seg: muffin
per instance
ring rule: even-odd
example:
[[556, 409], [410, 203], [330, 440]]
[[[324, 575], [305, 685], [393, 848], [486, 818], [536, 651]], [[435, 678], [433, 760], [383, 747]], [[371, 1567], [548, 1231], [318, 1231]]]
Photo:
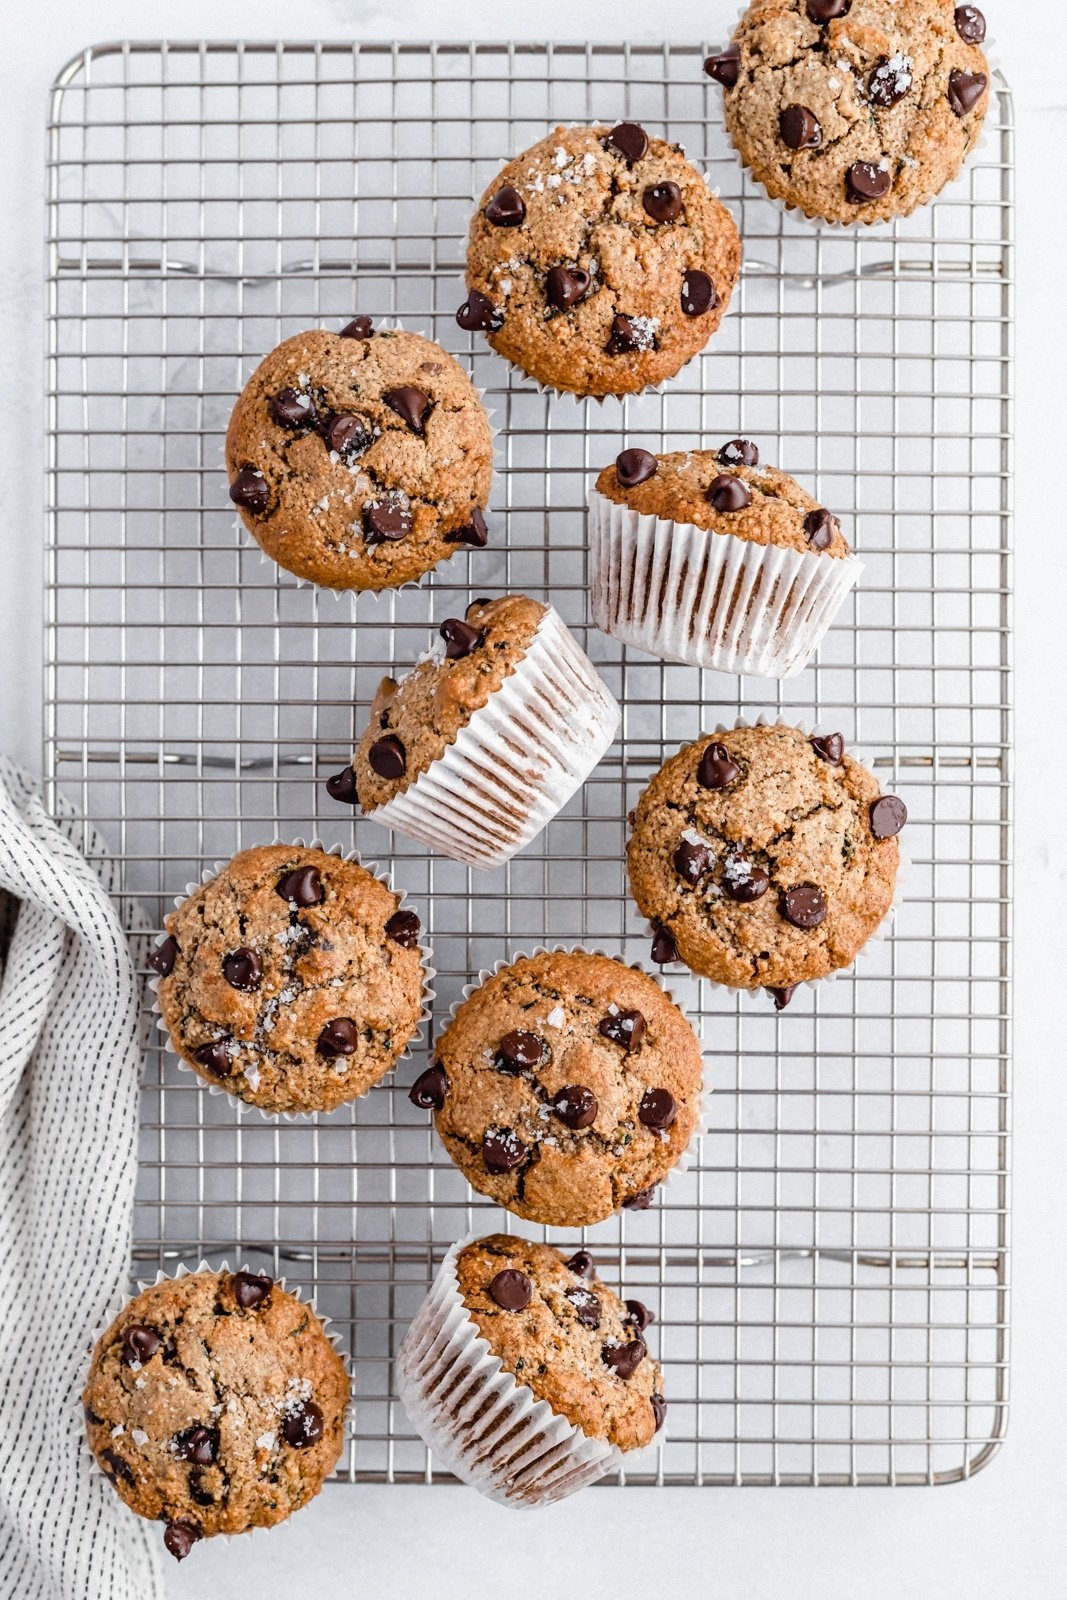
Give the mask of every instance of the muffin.
[[666, 1417], [662, 1374], [643, 1337], [655, 1317], [639, 1300], [621, 1300], [599, 1280], [592, 1257], [584, 1249], [566, 1257], [551, 1247], [502, 1234], [452, 1246], [427, 1298], [404, 1338], [396, 1363], [398, 1391], [408, 1414], [438, 1462], [494, 1500], [522, 1507], [560, 1500], [622, 1463], [628, 1454], [649, 1444]]
[[202, 1079], [267, 1112], [326, 1112], [365, 1093], [388, 1073], [415, 1038], [421, 1018], [424, 976], [419, 919], [386, 884], [354, 861], [316, 848], [278, 844], [245, 850], [188, 896], [166, 919], [167, 937], [148, 960], [158, 975], [157, 1003], [174, 1050]]
[[702, 1064], [700, 1044], [684, 1014], [650, 976], [613, 958], [580, 950], [557, 950], [520, 958], [500, 968], [469, 993], [438, 1040], [433, 1065], [418, 1078], [409, 1096], [415, 1105], [434, 1109], [437, 1130], [450, 1156], [474, 1188], [517, 1215], [541, 1223], [577, 1228], [599, 1222], [626, 1205], [646, 1206], [653, 1190], [686, 1155], [702, 1124]]
[[599, 629], [664, 660], [785, 679], [801, 672], [810, 661], [863, 566], [850, 551], [837, 519], [786, 473], [761, 464], [755, 443], [737, 438], [718, 448], [657, 455], [640, 448], [625, 449], [597, 478], [590, 500], [591, 584], [593, 617]]
[[156, 1283], [131, 1300], [96, 1344], [82, 1398], [89, 1448], [125, 1504], [139, 1516], [165, 1522], [164, 1545], [180, 1561], [198, 1540], [220, 1534], [236, 1534], [282, 1522], [317, 1494], [341, 1454], [349, 1383], [343, 1364], [313, 1309], [263, 1274], [203, 1270]]
[[338, 334], [319, 328], [288, 338], [259, 364], [236, 403], [225, 443], [231, 495], [247, 528], [268, 556], [298, 577], [332, 589], [379, 590], [415, 581], [461, 547], [483, 547], [487, 541], [486, 511], [492, 474], [492, 435], [486, 411], [468, 374], [434, 342], [400, 329], [374, 330], [368, 318], [357, 318]]
[[400, 682], [383, 678], [351, 766], [331, 777], [326, 787], [335, 799], [359, 803], [365, 815], [469, 865], [485, 868], [500, 866], [533, 840], [583, 783], [613, 741], [620, 713], [612, 696], [555, 611], [523, 595], [474, 601], [462, 618], [445, 619], [432, 648]]
[[981, 48], [986, 20], [975, 5], [954, 6], [953, 0], [752, 0], [727, 50], [708, 59], [704, 70], [723, 86], [726, 128], [744, 164], [771, 195], [811, 217], [844, 224], [879, 222], [905, 216], [932, 199], [958, 172], [979, 136], [988, 104], [989, 65]]
[[617, 126], [561, 127], [506, 165], [486, 190], [471, 224], [466, 280], [469, 293], [456, 318], [463, 329], [485, 331], [494, 350], [540, 383], [579, 396], [624, 395], [667, 380], [704, 347], [721, 322], [740, 271], [740, 244], [734, 221], [678, 147], [648, 135], [638, 124], [624, 123]]
[[739, 989], [769, 988], [780, 1010], [798, 984], [823, 978], [849, 965], [891, 910], [900, 856], [897, 836], [906, 821], [906, 807], [897, 796], [883, 795], [873, 774], [845, 751], [840, 733], [808, 736], [790, 725], [762, 725], [706, 735], [668, 759], [638, 801], [627, 856], [631, 889], [638, 907], [656, 928], [652, 959], [662, 962], [681, 960], [702, 977]]

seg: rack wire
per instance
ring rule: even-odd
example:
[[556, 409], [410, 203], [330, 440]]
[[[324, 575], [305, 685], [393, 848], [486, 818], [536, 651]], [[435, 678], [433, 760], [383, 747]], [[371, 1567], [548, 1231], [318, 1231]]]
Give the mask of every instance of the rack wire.
[[[436, 952], [439, 1020], [470, 973], [539, 942], [577, 941], [647, 959], [647, 939], [624, 885], [625, 816], [656, 766], [683, 741], [744, 711], [820, 720], [871, 752], [884, 785], [907, 797], [912, 870], [894, 934], [853, 974], [798, 996], [786, 1013], [670, 975], [701, 1028], [718, 1088], [700, 1159], [657, 1206], [586, 1230], [606, 1274], [654, 1302], [671, 1412], [657, 1458], [628, 1481], [674, 1484], [931, 1484], [973, 1475], [1003, 1438], [1007, 1408], [1012, 100], [996, 78], [983, 142], [961, 181], [911, 220], [867, 229], [816, 229], [770, 203], [742, 177], [720, 127], [719, 92], [701, 77], [702, 46], [129, 43], [84, 50], [53, 87], [48, 164], [48, 505], [45, 768], [50, 784], [98, 823], [155, 927], [176, 895], [214, 861], [270, 837], [323, 836], [390, 865], [422, 914]], [[304, 1284], [338, 1324], [354, 1367], [358, 1399], [341, 1478], [429, 1482], [439, 1477], [395, 1399], [390, 1360], [444, 1248], [463, 1231], [510, 1221], [471, 1193], [405, 1095], [418, 1060], [354, 1107], [301, 1124], [238, 1116], [150, 1043], [145, 1058], [134, 1274], [235, 1256]], [[502, 161], [559, 122], [628, 118], [682, 143], [735, 213], [745, 241], [746, 278], [713, 346], [659, 393], [598, 405], [542, 396], [454, 323], [471, 202]], [[251, 366], [284, 335], [360, 313], [404, 319], [468, 362], [497, 414], [501, 470], [488, 551], [459, 555], [415, 591], [337, 600], [261, 562], [235, 534], [219, 448], [232, 402]], [[582, 792], [523, 857], [487, 876], [426, 855], [328, 800], [322, 779], [344, 762], [379, 675], [412, 662], [436, 622], [478, 595], [510, 590], [549, 597], [587, 646], [624, 708], [621, 738]], [[619, 648], [589, 626], [583, 508], [588, 477], [628, 441], [664, 450], [742, 433], [839, 513], [867, 569], [813, 669], [783, 686], [665, 665]]]

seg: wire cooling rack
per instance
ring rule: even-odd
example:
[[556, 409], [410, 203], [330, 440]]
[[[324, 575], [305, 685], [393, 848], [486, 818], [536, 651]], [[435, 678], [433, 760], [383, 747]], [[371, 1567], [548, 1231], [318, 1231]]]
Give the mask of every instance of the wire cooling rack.
[[[577, 941], [646, 959], [648, 939], [624, 887], [625, 815], [664, 756], [718, 721], [766, 712], [819, 720], [870, 752], [884, 786], [907, 797], [912, 868], [895, 932], [854, 974], [798, 995], [786, 1013], [670, 975], [702, 1029], [718, 1087], [700, 1160], [650, 1212], [629, 1212], [586, 1232], [607, 1275], [654, 1302], [671, 1412], [657, 1458], [630, 1481], [687, 1484], [930, 1483], [970, 1476], [995, 1450], [1006, 1423], [1009, 969], [1009, 571], [1012, 119], [1009, 91], [995, 80], [984, 141], [961, 181], [917, 217], [890, 227], [817, 230], [771, 204], [743, 179], [721, 131], [719, 92], [701, 76], [702, 46], [137, 44], [89, 48], [63, 71], [53, 91], [49, 158], [47, 767], [51, 783], [98, 823], [153, 924], [206, 865], [264, 839], [318, 835], [391, 865], [430, 929], [438, 970], [438, 1022], [470, 973], [539, 942]], [[341, 1477], [426, 1482], [437, 1476], [392, 1391], [391, 1359], [445, 1247], [466, 1229], [508, 1226], [507, 1216], [473, 1196], [405, 1095], [419, 1059], [352, 1108], [305, 1123], [240, 1116], [163, 1057], [153, 1038], [145, 1059], [134, 1275], [237, 1256], [304, 1284], [337, 1323], [354, 1365], [358, 1401]], [[471, 202], [503, 160], [562, 122], [630, 118], [683, 143], [736, 214], [745, 242], [746, 278], [712, 348], [657, 394], [599, 405], [544, 397], [454, 324]], [[502, 430], [490, 549], [456, 556], [420, 588], [374, 600], [302, 589], [238, 540], [219, 450], [234, 398], [253, 364], [284, 335], [359, 313], [401, 317], [470, 363]], [[598, 663], [625, 710], [622, 736], [584, 790], [521, 858], [487, 876], [426, 855], [328, 800], [322, 779], [344, 763], [377, 680], [424, 649], [430, 626], [479, 595], [519, 589], [550, 597]], [[589, 626], [583, 503], [588, 477], [629, 441], [659, 449], [718, 442], [741, 432], [839, 513], [867, 568], [812, 670], [780, 688], [628, 655]]]

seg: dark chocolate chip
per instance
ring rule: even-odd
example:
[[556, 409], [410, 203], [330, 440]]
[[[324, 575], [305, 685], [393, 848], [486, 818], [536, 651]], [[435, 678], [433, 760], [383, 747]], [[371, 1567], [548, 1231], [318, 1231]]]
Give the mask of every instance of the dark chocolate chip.
[[388, 735], [372, 743], [368, 755], [369, 763], [373, 771], [383, 778], [390, 780], [402, 777], [406, 770], [406, 750], [400, 739], [394, 735]]
[[783, 986], [768, 986], [768, 991], [773, 999], [774, 1008], [776, 1012], [782, 1011], [788, 1006], [794, 995], [798, 986], [794, 984]]
[[641, 342], [630, 317], [618, 313], [613, 319], [609, 339], [605, 348], [607, 353], [615, 355], [631, 352], [641, 348]]
[[288, 386], [269, 398], [268, 406], [272, 419], [280, 426], [293, 431], [312, 428], [316, 424], [317, 416], [314, 400], [308, 392]]
[[343, 458], [350, 461], [365, 451], [372, 442], [373, 435], [366, 421], [357, 415], [349, 413], [339, 413], [331, 416], [325, 428], [324, 439], [329, 448]]
[[683, 279], [681, 291], [681, 307], [684, 315], [691, 317], [700, 316], [719, 305], [719, 297], [711, 279], [705, 272], [695, 269], [689, 269]]
[[340, 330], [340, 337], [364, 339], [373, 336], [375, 330], [371, 318], [365, 315], [358, 315]]
[[483, 632], [458, 618], [448, 618], [441, 624], [439, 632], [446, 645], [446, 658], [452, 660], [466, 658], [483, 640]]
[[410, 509], [394, 503], [381, 502], [364, 508], [363, 522], [366, 542], [370, 545], [385, 542], [397, 542], [405, 538], [411, 531], [414, 518]]
[[672, 221], [678, 217], [682, 210], [682, 197], [679, 185], [671, 180], [664, 180], [644, 188], [642, 196], [642, 206], [648, 216], [658, 223], [664, 223]]
[[475, 290], [470, 290], [467, 298], [456, 311], [456, 322], [465, 331], [497, 331], [503, 326], [504, 316], [482, 292]]
[[675, 868], [681, 878], [690, 885], [695, 885], [711, 869], [713, 862], [712, 852], [704, 842], [683, 839], [676, 849], [673, 859]]
[[583, 1129], [592, 1125], [598, 1113], [598, 1102], [594, 1093], [583, 1085], [567, 1085], [556, 1092], [551, 1101], [551, 1109], [564, 1125], [575, 1130]]
[[574, 1306], [576, 1319], [582, 1326], [595, 1330], [600, 1327], [602, 1312], [601, 1302], [598, 1296], [589, 1289], [582, 1287], [574, 1287], [564, 1291], [564, 1297]]
[[544, 1041], [532, 1032], [521, 1030], [515, 1030], [506, 1034], [500, 1042], [497, 1063], [499, 1069], [515, 1074], [538, 1065], [548, 1058], [548, 1048]]
[[672, 1094], [664, 1088], [650, 1088], [644, 1092], [638, 1110], [638, 1116], [641, 1123], [650, 1128], [658, 1130], [668, 1130], [677, 1116], [677, 1104]]
[[964, 42], [975, 44], [983, 42], [986, 36], [986, 20], [983, 14], [975, 5], [959, 5], [954, 11], [954, 21], [957, 33]]
[[673, 935], [667, 927], [660, 925], [654, 929], [651, 950], [651, 958], [653, 962], [660, 965], [678, 962], [681, 958]]
[[387, 937], [404, 949], [417, 949], [422, 923], [416, 913], [409, 909], [399, 909], [385, 922], [384, 931]]
[[720, 474], [712, 480], [705, 497], [714, 509], [722, 513], [732, 513], [742, 510], [751, 504], [751, 493], [746, 483], [740, 478], [731, 474]]
[[759, 462], [759, 449], [751, 440], [738, 438], [729, 441], [719, 448], [716, 459], [720, 465], [731, 467], [745, 466], [754, 468]]
[[867, 83], [868, 96], [874, 104], [883, 107], [890, 107], [902, 100], [912, 87], [913, 79], [910, 62], [907, 57], [898, 56], [883, 58], [875, 67], [869, 76]]
[[647, 152], [649, 140], [646, 131], [639, 124], [626, 122], [617, 125], [605, 136], [604, 145], [617, 151], [626, 161], [629, 166], [642, 159]]
[[811, 930], [821, 925], [827, 915], [827, 903], [824, 893], [818, 886], [809, 883], [796, 886], [783, 892], [780, 907], [782, 916], [794, 926], [803, 930]]
[[442, 1110], [449, 1087], [447, 1075], [442, 1067], [434, 1065], [424, 1071], [417, 1079], [408, 1094], [409, 1102], [421, 1109]]
[[740, 73], [740, 46], [731, 44], [718, 53], [710, 55], [704, 60], [703, 69], [705, 74], [725, 88], [730, 89], [737, 84]]
[[836, 527], [836, 520], [826, 508], [819, 508], [805, 515], [803, 527], [809, 544], [815, 550], [827, 549], [832, 544]]
[[477, 548], [485, 548], [488, 538], [488, 529], [483, 513], [477, 506], [472, 510], [470, 523], [443, 535], [447, 543], [462, 543]]
[[833, 766], [841, 765], [844, 749], [843, 736], [839, 733], [835, 732], [822, 735], [812, 735], [808, 741], [814, 752], [820, 759]]
[[229, 487], [229, 498], [236, 505], [257, 515], [266, 510], [269, 499], [269, 490], [265, 477], [258, 469], [248, 466], [239, 471]]
[[659, 1432], [665, 1420], [667, 1409], [667, 1403], [664, 1397], [657, 1393], [650, 1395], [650, 1402], [654, 1417], [654, 1432]]
[[655, 1315], [644, 1303], [636, 1299], [626, 1299], [625, 1304], [627, 1311], [626, 1322], [635, 1328], [638, 1333], [643, 1333], [655, 1320]]
[[599, 1033], [604, 1037], [621, 1046], [626, 1054], [635, 1054], [640, 1048], [646, 1027], [644, 1015], [639, 1010], [627, 1010], [610, 1014], [602, 1019], [598, 1026]]
[[860, 161], [850, 166], [846, 174], [847, 197], [851, 202], [859, 204], [885, 197], [892, 185], [892, 178], [888, 168], [871, 162]]
[[724, 871], [721, 887], [726, 897], [735, 902], [745, 904], [756, 901], [765, 894], [769, 886], [769, 877], [765, 870], [758, 866], [751, 866], [744, 876], [728, 870]]
[[527, 1154], [527, 1146], [509, 1129], [495, 1129], [487, 1132], [482, 1141], [482, 1154], [484, 1163], [489, 1173], [502, 1174], [519, 1166], [525, 1161]]
[[550, 304], [560, 309], [565, 309], [579, 301], [587, 291], [591, 280], [589, 272], [579, 268], [568, 268], [561, 265], [555, 265], [549, 271], [546, 278], [546, 297]]
[[347, 1056], [355, 1053], [358, 1042], [358, 1031], [356, 1023], [350, 1018], [340, 1017], [327, 1022], [318, 1036], [317, 1049], [320, 1053], [328, 1057]]
[[807, 0], [807, 12], [811, 21], [817, 24], [823, 24], [847, 15], [853, 0]]
[[779, 116], [779, 130], [782, 141], [790, 150], [797, 150], [820, 147], [822, 141], [822, 129], [816, 117], [809, 108], [798, 104], [791, 104], [783, 109]]
[[255, 1274], [242, 1270], [234, 1274], [232, 1280], [233, 1297], [242, 1309], [255, 1309], [266, 1302], [274, 1285], [274, 1279], [266, 1274]]
[[194, 1059], [212, 1075], [218, 1078], [227, 1078], [234, 1073], [234, 1059], [229, 1050], [225, 1040], [217, 1040], [204, 1045], [193, 1051]]
[[222, 973], [227, 983], [236, 990], [253, 991], [259, 988], [263, 975], [261, 963], [256, 953], [248, 947], [241, 947], [225, 955], [222, 964]]
[[905, 803], [896, 795], [884, 795], [870, 805], [870, 825], [873, 836], [877, 839], [885, 839], [897, 836], [907, 821], [907, 809]]
[[578, 1251], [564, 1263], [565, 1267], [573, 1273], [585, 1279], [590, 1280], [595, 1276], [596, 1269], [594, 1260], [589, 1251], [583, 1249]]
[[280, 879], [276, 885], [276, 892], [280, 898], [304, 908], [321, 903], [324, 898], [324, 892], [318, 868], [314, 865], [309, 864], [295, 868]]
[[126, 1366], [142, 1365], [151, 1359], [162, 1346], [162, 1339], [156, 1330], [145, 1325], [133, 1324], [124, 1329], [121, 1337], [122, 1361]]
[[648, 480], [655, 474], [658, 468], [658, 461], [655, 455], [644, 449], [635, 447], [624, 450], [616, 458], [616, 471], [619, 484], [625, 488], [635, 487]]
[[193, 1426], [178, 1434], [174, 1440], [175, 1455], [201, 1466], [211, 1465], [217, 1460], [220, 1441], [220, 1429], [201, 1426]]
[[426, 420], [431, 408], [430, 398], [422, 390], [415, 386], [403, 386], [396, 389], [384, 392], [382, 396], [383, 402], [400, 417], [411, 431], [420, 437], [424, 437]]
[[490, 200], [485, 209], [485, 215], [488, 222], [497, 227], [516, 227], [522, 223], [526, 215], [526, 205], [516, 188], [509, 185], [501, 188]]
[[712, 741], [705, 749], [700, 759], [696, 775], [698, 783], [703, 787], [713, 791], [722, 789], [734, 783], [741, 776], [741, 768], [733, 759], [724, 744]]
[[647, 1355], [647, 1347], [639, 1336], [626, 1343], [612, 1343], [603, 1345], [601, 1353], [603, 1362], [623, 1380], [631, 1378]]
[[174, 936], [168, 936], [158, 947], [149, 954], [146, 961], [146, 965], [162, 977], [170, 976], [180, 949]]
[[520, 1270], [508, 1268], [497, 1273], [488, 1285], [488, 1293], [497, 1305], [506, 1311], [521, 1311], [528, 1306], [532, 1297], [533, 1286], [529, 1277]]
[[961, 118], [974, 109], [987, 88], [988, 78], [984, 73], [968, 73], [957, 69], [950, 71], [947, 95], [950, 107], [957, 117]]
[[656, 1185], [654, 1184], [632, 1194], [622, 1202], [623, 1209], [634, 1210], [648, 1210], [654, 1200]]
[[101, 1458], [105, 1465], [105, 1472], [110, 1468], [110, 1475], [119, 1477], [131, 1486], [136, 1485], [136, 1477], [129, 1465], [118, 1453], [111, 1449], [106, 1449], [101, 1452]]
[[282, 1421], [281, 1431], [287, 1443], [294, 1448], [303, 1449], [308, 1448], [320, 1439], [324, 1430], [324, 1421], [322, 1411], [313, 1401], [306, 1400], [299, 1403], [287, 1411]]
[[358, 794], [355, 773], [351, 766], [347, 766], [327, 780], [325, 787], [331, 798], [339, 802], [355, 805], [358, 801]]
[[178, 1520], [167, 1524], [163, 1537], [164, 1546], [176, 1560], [181, 1561], [187, 1557], [193, 1546], [202, 1536], [199, 1530], [188, 1521]]

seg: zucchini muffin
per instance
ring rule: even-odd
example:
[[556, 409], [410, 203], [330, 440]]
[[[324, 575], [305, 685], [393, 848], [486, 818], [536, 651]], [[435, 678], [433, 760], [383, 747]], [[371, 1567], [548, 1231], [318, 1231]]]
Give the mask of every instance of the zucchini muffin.
[[808, 737], [792, 726], [763, 725], [706, 735], [667, 760], [638, 800], [627, 855], [631, 889], [638, 907], [656, 928], [653, 958], [661, 963], [680, 959], [698, 974], [730, 987], [770, 990], [780, 1010], [798, 984], [825, 977], [849, 965], [891, 909], [900, 857], [897, 837], [907, 818], [901, 799], [882, 794], [873, 773], [846, 753], [840, 733]]
[[726, 128], [745, 165], [770, 194], [811, 217], [848, 225], [904, 217], [933, 198], [955, 176], [978, 139], [988, 104], [989, 65], [981, 48], [986, 33], [985, 18], [975, 5], [955, 6], [952, 0], [752, 0], [727, 49], [705, 62], [705, 71], [723, 86]]
[[630, 122], [614, 126], [560, 127], [506, 165], [484, 194], [471, 224], [466, 277], [468, 297], [456, 315], [462, 329], [484, 331], [496, 352], [544, 385], [581, 396], [624, 395], [667, 380], [704, 347], [723, 317], [740, 272], [740, 244], [734, 220], [681, 150]]
[[264, 1274], [201, 1271], [149, 1286], [129, 1302], [96, 1345], [82, 1398], [89, 1448], [125, 1504], [139, 1516], [165, 1522], [164, 1545], [180, 1561], [200, 1539], [280, 1524], [317, 1494], [341, 1453], [350, 1387], [345, 1368], [315, 1312]]
[[148, 960], [159, 977], [156, 1000], [174, 1049], [200, 1077], [269, 1112], [326, 1112], [365, 1093], [388, 1073], [415, 1038], [421, 1017], [424, 977], [419, 918], [389, 887], [359, 864], [312, 847], [273, 845], [246, 850], [191, 894], [166, 919], [167, 937]]
[[599, 1222], [626, 1204], [647, 1205], [652, 1190], [676, 1166], [700, 1129], [702, 1082], [701, 1045], [685, 1016], [652, 977], [615, 959], [581, 950], [542, 952], [503, 967], [469, 994], [437, 1042], [433, 1066], [420, 1076], [409, 1095], [415, 1105], [434, 1109], [437, 1130], [448, 1152], [474, 1188], [523, 1218], [556, 1226], [579, 1227]]
[[493, 452], [489, 418], [469, 376], [441, 347], [415, 333], [397, 329], [378, 329], [359, 317], [338, 334], [320, 328], [288, 338], [259, 364], [236, 403], [225, 442], [231, 497], [251, 535], [274, 561], [303, 579], [333, 589], [380, 590], [416, 580], [461, 547], [483, 547], [487, 541], [486, 509], [490, 492]]

